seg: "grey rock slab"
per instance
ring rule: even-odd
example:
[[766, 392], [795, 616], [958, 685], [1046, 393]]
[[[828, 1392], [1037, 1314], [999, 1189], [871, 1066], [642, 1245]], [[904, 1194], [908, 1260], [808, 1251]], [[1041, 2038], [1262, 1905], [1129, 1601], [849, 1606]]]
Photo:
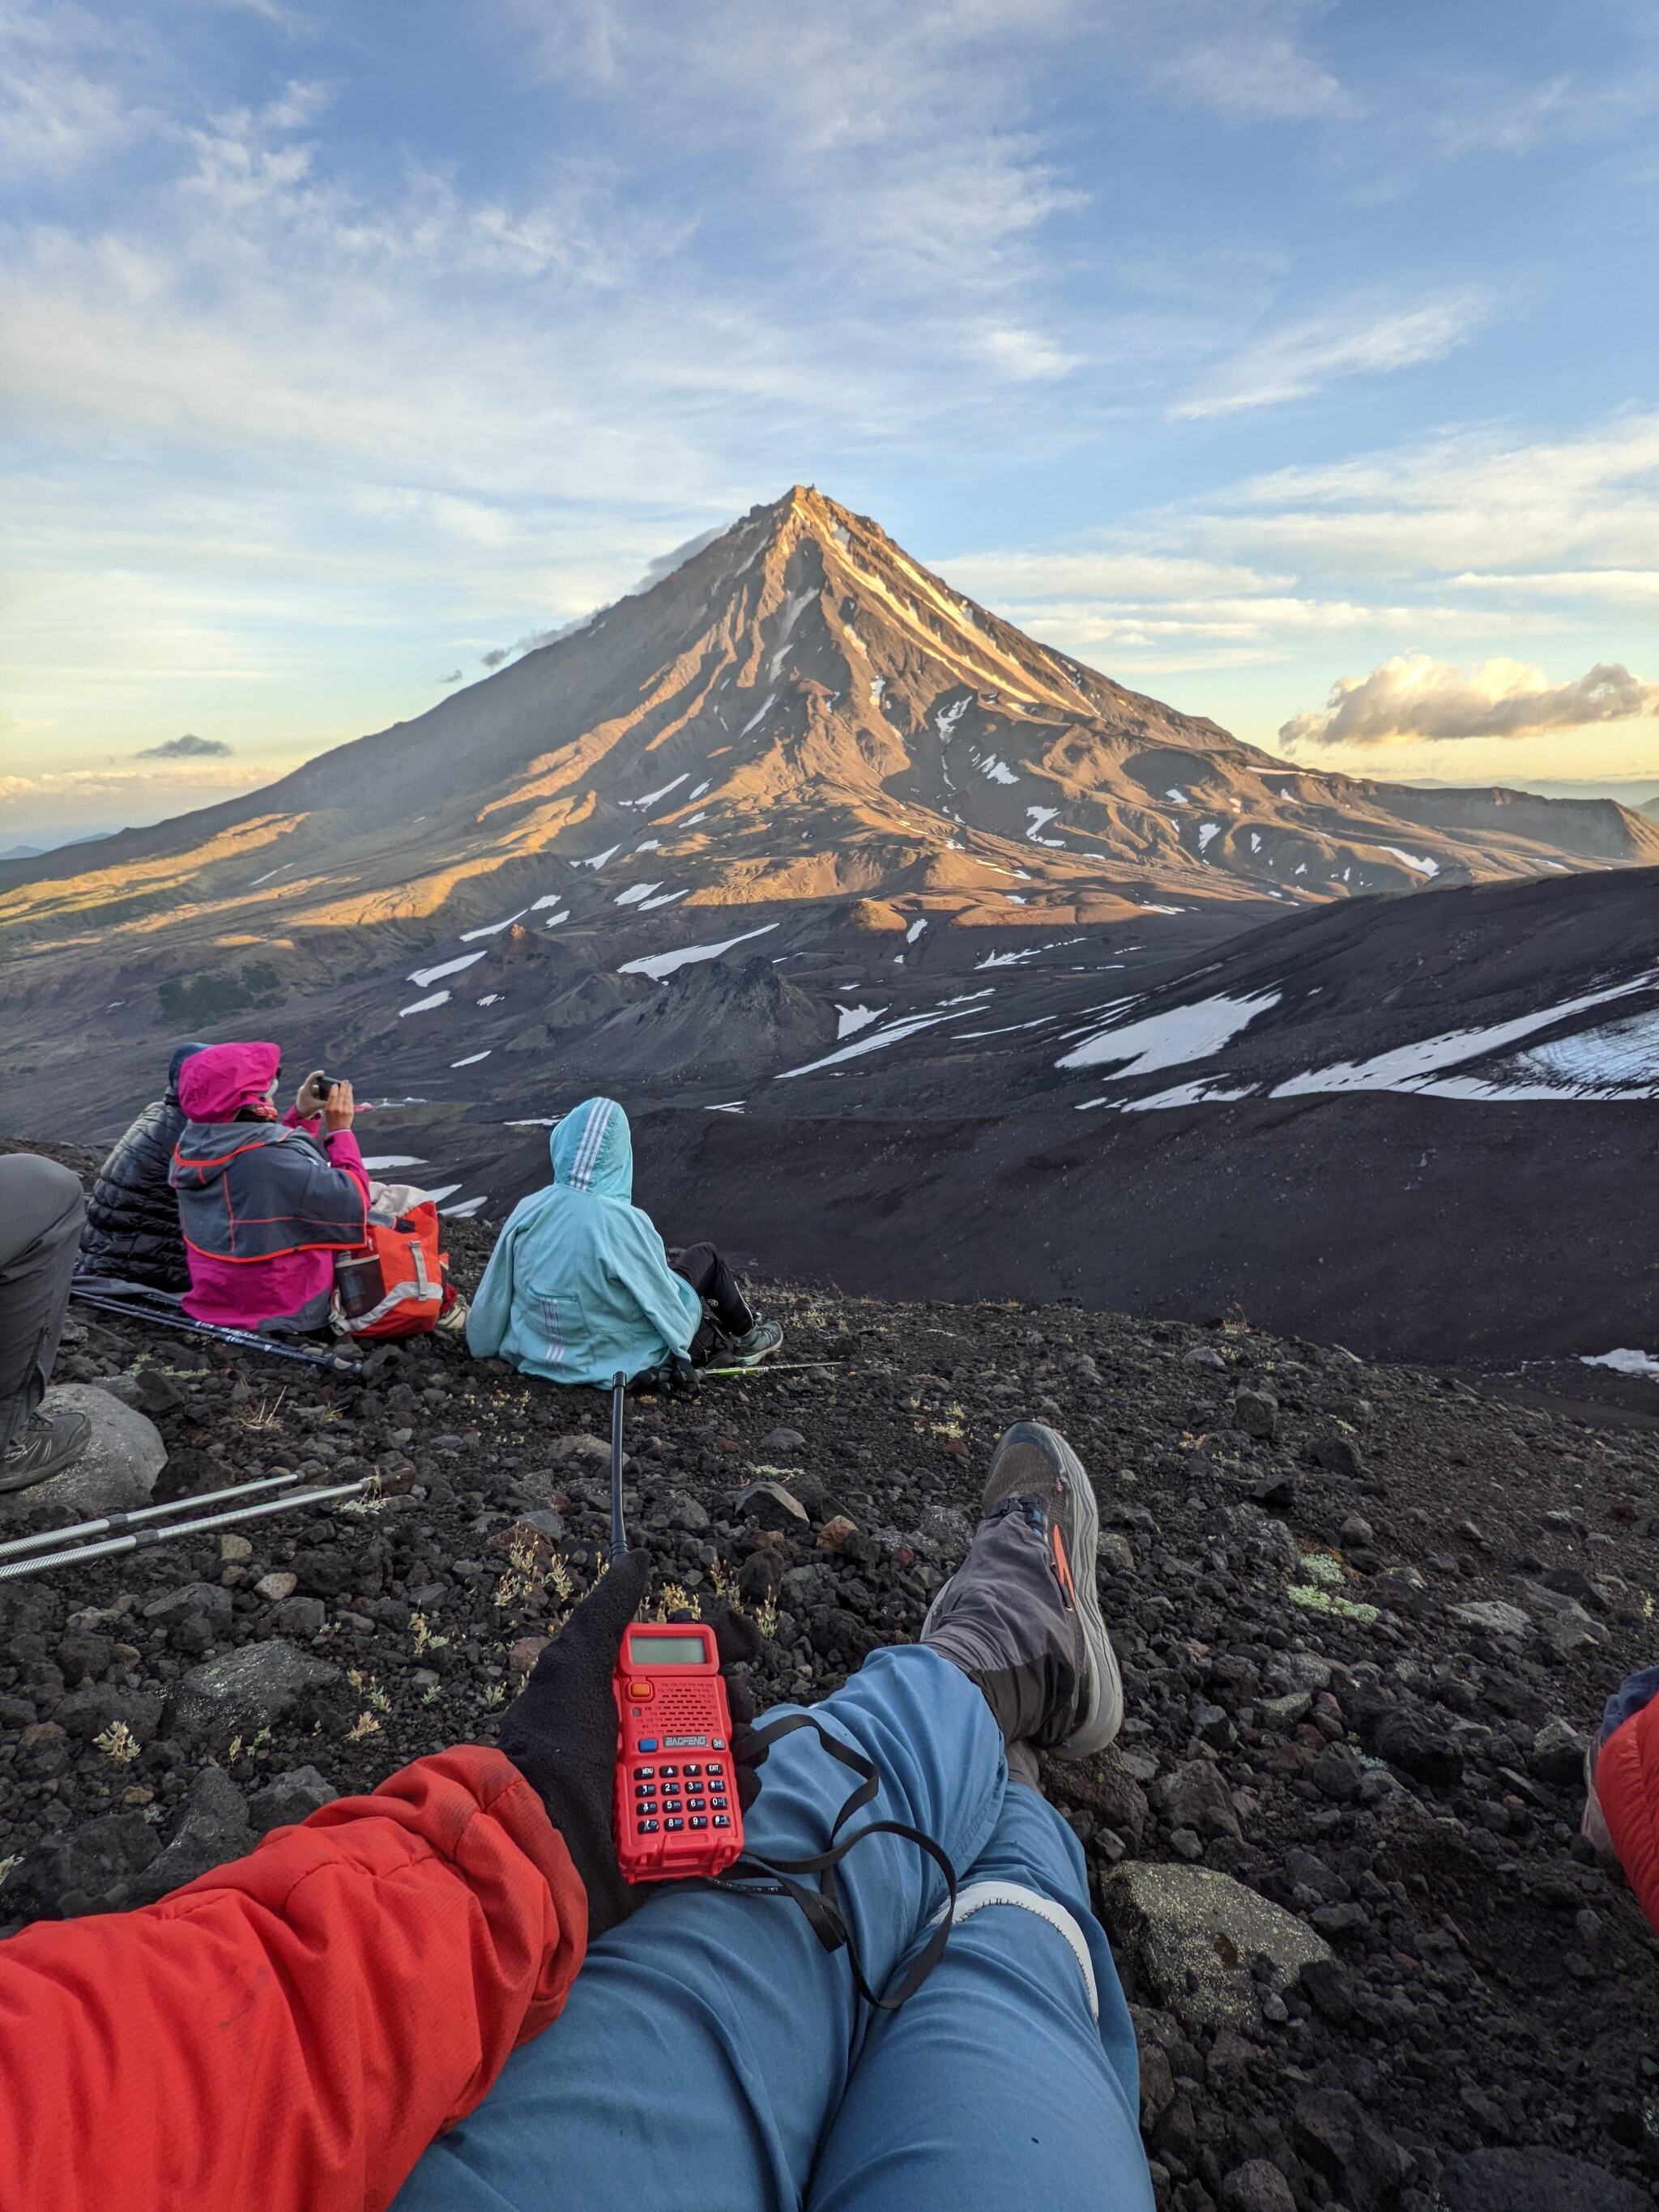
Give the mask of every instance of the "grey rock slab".
[[1224, 2212], [1297, 2212], [1296, 2199], [1281, 2170], [1267, 2160], [1254, 2159], [1231, 2171], [1223, 2179], [1219, 2200]]
[[1447, 2212], [1651, 2212], [1651, 2197], [1639, 2186], [1563, 2153], [1540, 2147], [1504, 2147], [1474, 2150], [1452, 2160], [1442, 2176], [1441, 2201]]
[[1450, 1607], [1450, 1617], [1465, 1626], [1492, 1635], [1525, 1639], [1534, 1634], [1534, 1625], [1528, 1614], [1516, 1605], [1500, 1600], [1477, 1601]]
[[40, 1409], [45, 1415], [58, 1410], [82, 1412], [91, 1422], [91, 1435], [83, 1454], [63, 1473], [21, 1492], [0, 1496], [0, 1528], [50, 1508], [52, 1517], [64, 1524], [135, 1509], [149, 1502], [168, 1452], [152, 1421], [101, 1386], [70, 1382], [47, 1390]]
[[1534, 1735], [1528, 1758], [1528, 1767], [1537, 1778], [1557, 1788], [1577, 1788], [1583, 1781], [1584, 1759], [1589, 1745], [1588, 1737], [1559, 1716], [1548, 1718]]
[[130, 1905], [149, 1904], [249, 1850], [255, 1840], [243, 1796], [222, 1769], [209, 1765], [197, 1774], [185, 1818], [165, 1848], [128, 1884], [125, 1901]]
[[340, 1670], [280, 1638], [252, 1642], [191, 1670], [180, 1684], [174, 1703], [173, 1726], [185, 1735], [204, 1736], [226, 1735], [270, 1724], [287, 1712], [303, 1695], [326, 1688], [341, 1680]]
[[[1227, 2026], [1247, 2034], [1256, 2027], [1261, 1995], [1283, 1995], [1309, 1963], [1334, 1958], [1329, 1946], [1302, 1921], [1228, 1876], [1201, 1868], [1132, 1863], [1115, 1868], [1101, 1886], [1106, 1917], [1133, 1948], [1140, 1969], [1161, 2001], [1170, 2004], [1188, 2025], [1218, 2029]], [[1253, 1964], [1258, 1957], [1266, 1962], [1257, 1980]]]
[[1353, 2212], [1390, 2212], [1415, 2172], [1415, 2161], [1372, 2120], [1358, 2100], [1344, 2090], [1318, 2089], [1305, 2093], [1296, 2101], [1292, 2133], [1304, 2156]]
[[277, 1826], [299, 1823], [339, 1795], [314, 1766], [306, 1765], [278, 1774], [248, 1799], [247, 1816], [253, 1831], [261, 1835]]

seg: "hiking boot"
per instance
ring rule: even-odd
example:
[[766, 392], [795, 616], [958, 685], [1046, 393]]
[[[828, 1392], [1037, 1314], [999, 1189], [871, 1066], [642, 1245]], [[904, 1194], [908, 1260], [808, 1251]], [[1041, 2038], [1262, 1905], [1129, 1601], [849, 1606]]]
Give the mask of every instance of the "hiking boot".
[[1083, 1758], [1104, 1748], [1118, 1733], [1124, 1711], [1120, 1672], [1100, 1612], [1095, 1584], [1099, 1518], [1092, 1487], [1076, 1455], [1059, 1433], [1042, 1424], [1022, 1420], [1006, 1431], [993, 1456], [981, 1502], [981, 1518], [963, 1564], [936, 1596], [924, 1623], [921, 1639], [963, 1668], [982, 1691], [1010, 1748], [1010, 1765], [1019, 1779], [1035, 1782], [1037, 1748], [1066, 1758]]
[[33, 1413], [12, 1443], [0, 1452], [0, 1493], [26, 1489], [62, 1473], [80, 1458], [91, 1437], [91, 1421], [84, 1413], [62, 1407], [50, 1415]]
[[741, 1336], [732, 1340], [719, 1364], [739, 1366], [753, 1366], [781, 1347], [783, 1340], [783, 1333], [779, 1324], [757, 1318], [749, 1330]]

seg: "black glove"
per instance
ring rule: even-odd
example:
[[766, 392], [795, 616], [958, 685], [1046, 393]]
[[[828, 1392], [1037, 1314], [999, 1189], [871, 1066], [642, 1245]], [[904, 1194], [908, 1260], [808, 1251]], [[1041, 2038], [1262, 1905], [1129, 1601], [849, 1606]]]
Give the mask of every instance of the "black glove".
[[[614, 1835], [614, 1781], [619, 1730], [612, 1682], [624, 1632], [644, 1601], [650, 1575], [648, 1554], [635, 1549], [611, 1568], [570, 1614], [557, 1637], [541, 1654], [524, 1687], [503, 1716], [498, 1739], [501, 1747], [536, 1789], [565, 1842], [587, 1894], [590, 1940], [628, 1917], [641, 1899], [641, 1889], [624, 1881], [617, 1858]], [[727, 1680], [733, 1716], [732, 1760], [739, 1802], [746, 1809], [759, 1792], [753, 1756], [745, 1764], [744, 1743], [753, 1702]], [[751, 1656], [758, 1649], [758, 1636], [741, 1615], [714, 1625], [723, 1664]]]

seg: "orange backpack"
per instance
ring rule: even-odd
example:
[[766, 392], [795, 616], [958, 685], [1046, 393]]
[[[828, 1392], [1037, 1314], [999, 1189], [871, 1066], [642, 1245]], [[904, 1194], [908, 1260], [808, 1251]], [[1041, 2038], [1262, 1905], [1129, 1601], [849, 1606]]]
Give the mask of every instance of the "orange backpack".
[[441, 1249], [438, 1212], [433, 1200], [422, 1200], [402, 1211], [391, 1221], [377, 1220], [371, 1210], [365, 1245], [338, 1258], [336, 1264], [337, 1324], [356, 1339], [380, 1339], [430, 1333], [445, 1307], [448, 1293], [446, 1255]]

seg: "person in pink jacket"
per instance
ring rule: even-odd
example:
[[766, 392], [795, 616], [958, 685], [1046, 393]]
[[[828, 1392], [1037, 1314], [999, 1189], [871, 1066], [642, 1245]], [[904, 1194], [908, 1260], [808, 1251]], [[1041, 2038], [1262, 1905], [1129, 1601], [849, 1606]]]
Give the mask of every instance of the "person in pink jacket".
[[187, 1121], [174, 1149], [168, 1178], [177, 1195], [191, 1285], [183, 1310], [202, 1321], [275, 1334], [305, 1334], [327, 1326], [337, 1255], [366, 1242], [369, 1184], [352, 1127], [355, 1101], [349, 1082], [323, 1087], [319, 1077], [308, 1078], [290, 1112], [279, 1119], [274, 1100], [281, 1068], [278, 1047], [265, 1042], [210, 1046], [184, 1063], [177, 1092]]

